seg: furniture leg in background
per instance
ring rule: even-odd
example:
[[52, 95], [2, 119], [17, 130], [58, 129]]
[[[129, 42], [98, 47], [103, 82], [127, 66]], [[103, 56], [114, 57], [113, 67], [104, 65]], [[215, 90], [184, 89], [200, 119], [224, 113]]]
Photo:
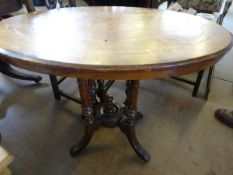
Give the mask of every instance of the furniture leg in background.
[[19, 72], [15, 70], [8, 64], [4, 62], [0, 61], [0, 72], [10, 77], [23, 80], [35, 81], [37, 83], [42, 80], [42, 77], [37, 75], [30, 75], [23, 73]]
[[[182, 82], [187, 83], [194, 86], [192, 94], [193, 97], [196, 97], [198, 93], [199, 88], [202, 80], [205, 69], [197, 73], [197, 77], [195, 81], [193, 81], [186, 79], [178, 77], [171, 77]], [[221, 6], [218, 13], [216, 15], [212, 15], [215, 20], [211, 19], [214, 21], [216, 21], [217, 24], [222, 25], [223, 21], [223, 20], [229, 9], [232, 3], [232, 1], [230, 0], [224, 0], [221, 2]], [[208, 70], [207, 82], [206, 82], [204, 98], [206, 100], [208, 100], [209, 95], [212, 81], [213, 77], [213, 74], [214, 66], [211, 66]], [[177, 2], [179, 3], [179, 1], [175, 0], [168, 0], [168, 6], [175, 2]], [[209, 14], [216, 13], [215, 10], [213, 11], [209, 11], [205, 13]], [[177, 4], [179, 5], [181, 9], [184, 8], [185, 5], [181, 3], [182, 4]], [[198, 12], [205, 12], [205, 10], [201, 10], [195, 9]], [[190, 3], [190, 5], [192, 4], [193, 3], [191, 2], [196, 0], [191, 0]], [[187, 6], [186, 9], [187, 9], [193, 6], [188, 6]], [[201, 1], [198, 3], [202, 3]], [[203, 5], [200, 7], [204, 7]], [[213, 6], [214, 8], [214, 5], [210, 5]], [[206, 19], [210, 20], [209, 18]], [[187, 3], [186, 5], [188, 5]]]

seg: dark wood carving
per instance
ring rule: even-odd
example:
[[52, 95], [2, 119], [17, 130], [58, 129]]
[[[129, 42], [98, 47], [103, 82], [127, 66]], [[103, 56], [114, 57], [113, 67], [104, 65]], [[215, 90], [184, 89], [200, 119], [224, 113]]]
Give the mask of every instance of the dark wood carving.
[[[82, 115], [85, 122], [85, 130], [83, 138], [76, 144], [71, 148], [70, 153], [73, 156], [79, 154], [89, 143], [94, 133], [101, 125], [110, 128], [119, 127], [126, 136], [129, 142], [134, 150], [140, 158], [147, 162], [150, 160], [150, 156], [148, 152], [140, 145], [137, 139], [135, 132], [135, 121], [137, 118], [137, 100], [139, 84], [139, 80], [128, 81], [127, 85], [127, 97], [128, 101], [126, 106], [122, 108], [114, 102], [112, 95], [106, 95], [104, 100], [99, 102], [96, 99], [96, 84], [94, 80], [79, 80], [78, 82], [79, 86], [79, 90], [82, 101]], [[126, 114], [122, 111], [126, 109]]]
[[89, 93], [88, 82], [87, 80], [78, 80], [79, 89], [82, 102], [82, 116], [85, 122], [85, 130], [84, 135], [80, 142], [72, 147], [70, 151], [70, 153], [73, 157], [74, 156], [80, 152], [87, 146], [91, 139], [97, 127], [97, 125], [94, 118], [92, 105], [91, 98]]

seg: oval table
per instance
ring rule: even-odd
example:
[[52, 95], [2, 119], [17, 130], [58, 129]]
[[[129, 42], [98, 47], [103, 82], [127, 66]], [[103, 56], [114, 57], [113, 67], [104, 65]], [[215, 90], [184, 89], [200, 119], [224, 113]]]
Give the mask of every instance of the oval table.
[[[15, 17], [5, 20], [0, 23], [0, 60], [19, 67], [30, 70], [52, 75], [58, 75], [68, 77], [74, 77], [78, 79], [80, 96], [82, 101], [82, 116], [85, 121], [85, 130], [84, 135], [80, 142], [73, 146], [70, 151], [73, 157], [87, 146], [94, 132], [102, 125], [110, 128], [118, 126], [127, 137], [131, 145], [137, 154], [145, 161], [149, 161], [150, 157], [147, 151], [145, 151], [138, 141], [135, 132], [135, 120], [141, 116], [137, 109], [137, 99], [140, 79], [162, 78], [186, 74], [199, 71], [214, 65], [232, 46], [232, 37], [230, 33], [219, 25], [196, 16], [169, 11], [162, 11], [149, 9], [124, 7], [82, 7], [76, 8], [61, 9], [28, 14]], [[96, 94], [97, 86], [96, 80], [127, 80], [126, 93], [127, 97], [122, 107], [115, 103], [114, 104], [112, 95], [107, 95], [102, 102]]]

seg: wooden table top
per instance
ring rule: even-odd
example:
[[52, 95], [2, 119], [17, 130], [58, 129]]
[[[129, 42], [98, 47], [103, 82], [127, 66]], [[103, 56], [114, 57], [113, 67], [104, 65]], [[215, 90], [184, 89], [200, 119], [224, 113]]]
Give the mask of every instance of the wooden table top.
[[230, 33], [219, 25], [201, 18], [187, 14], [168, 11], [162, 11], [144, 8], [122, 7], [80, 7], [76, 8], [68, 8], [41, 12], [22, 15], [4, 20], [0, 24], [0, 59], [16, 66], [27, 69], [43, 73], [81, 78], [96, 79], [142, 79], [157, 78], [180, 75], [197, 71], [207, 68], [215, 64], [232, 46], [232, 37]]

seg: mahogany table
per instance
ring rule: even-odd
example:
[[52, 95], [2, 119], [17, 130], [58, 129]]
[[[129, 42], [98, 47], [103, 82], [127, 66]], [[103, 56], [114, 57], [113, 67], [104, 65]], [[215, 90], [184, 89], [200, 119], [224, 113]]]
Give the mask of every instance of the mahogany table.
[[[141, 8], [119, 7], [84, 7], [80, 8], [71, 8], [33, 13], [14, 17], [0, 22], [0, 60], [22, 68], [47, 74], [78, 78], [79, 90], [82, 102], [82, 116], [85, 121], [85, 130], [83, 139], [71, 148], [70, 154], [74, 156], [86, 147], [91, 139], [93, 134], [101, 125], [110, 128], [118, 126], [127, 137], [131, 145], [137, 154], [145, 161], [149, 161], [150, 157], [148, 153], [139, 143], [136, 136], [134, 124], [136, 119], [141, 116], [137, 109], [137, 99], [140, 79], [162, 78], [190, 73], [205, 69], [215, 64], [232, 46], [232, 37], [230, 33], [219, 25], [198, 17], [190, 15], [168, 11], [161, 11]], [[108, 95], [102, 100], [96, 94], [97, 86], [96, 80], [127, 80], [126, 97], [123, 107], [113, 102], [113, 97]]]

